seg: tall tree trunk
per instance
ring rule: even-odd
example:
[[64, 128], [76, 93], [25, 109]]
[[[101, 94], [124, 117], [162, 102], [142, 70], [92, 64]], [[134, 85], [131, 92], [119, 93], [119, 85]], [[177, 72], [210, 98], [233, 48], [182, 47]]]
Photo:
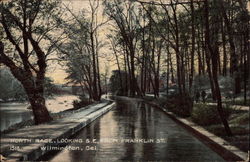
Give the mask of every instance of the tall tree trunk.
[[[97, 78], [98, 93], [97, 97], [98, 96], [97, 100], [100, 101], [102, 93], [101, 81], [100, 74], [99, 59], [99, 43], [97, 34], [97, 30], [94, 35], [95, 41], [95, 50], [96, 48], [95, 53], [96, 62]], [[96, 18], [97, 19], [97, 15]], [[97, 20], [95, 21], [97, 22]]]
[[132, 44], [134, 43], [132, 41], [130, 44], [129, 50], [130, 54], [129, 52], [130, 59], [131, 75], [131, 83], [130, 87], [131, 89], [130, 88], [131, 92], [131, 96], [135, 96], [136, 91], [137, 87], [135, 86], [137, 86], [137, 82], [135, 76], [135, 53], [134, 48]]
[[226, 44], [226, 39], [224, 26], [224, 22], [222, 19], [221, 24], [222, 39], [223, 56], [223, 64], [222, 73], [225, 77], [227, 74], [227, 61], [228, 57], [227, 59]]
[[101, 81], [100, 74], [99, 62], [98, 53], [96, 53], [97, 68], [97, 72], [98, 86], [98, 101], [100, 101], [102, 93]]
[[[209, 17], [209, 7], [208, 0], [205, 0], [204, 2], [205, 12], [204, 16], [205, 18], [205, 33], [206, 47], [209, 51], [211, 57], [212, 63], [212, 74], [213, 74], [212, 78], [215, 88], [215, 94], [217, 101], [217, 109], [226, 132], [228, 136], [232, 136], [232, 133], [228, 123], [225, 117], [222, 106], [220, 88], [218, 83], [217, 72], [218, 72], [217, 65], [218, 51], [217, 47], [214, 47], [214, 48], [211, 46], [210, 37]], [[214, 45], [218, 44], [215, 41]], [[215, 48], [215, 52], [214, 50]]]
[[198, 63], [198, 73], [199, 75], [204, 74], [203, 69], [202, 61], [201, 52], [200, 43], [201, 42], [197, 41], [197, 46], [198, 50], [197, 48]]
[[126, 74], [125, 79], [125, 93], [127, 93], [123, 95], [130, 95], [128, 94], [129, 86], [128, 83], [129, 85], [128, 79], [129, 81], [129, 73], [127, 69], [128, 66], [129, 68], [129, 65], [127, 65], [127, 60], [125, 52], [125, 50], [123, 54], [124, 60], [124, 64], [125, 76]]
[[159, 47], [158, 55], [157, 56], [157, 66], [155, 79], [156, 91], [156, 96], [159, 97], [160, 82], [160, 64], [161, 56], [162, 44], [160, 44]]
[[[113, 42], [111, 42], [113, 50], [115, 56], [118, 69], [119, 78], [121, 85], [120, 83], [121, 87], [122, 91], [125, 91], [124, 90], [122, 78], [120, 65], [119, 60], [116, 49], [115, 48]], [[123, 93], [125, 92], [121, 92]]]
[[[242, 10], [244, 17], [242, 21], [243, 25], [243, 34], [244, 32], [243, 39], [243, 44], [244, 48], [243, 52], [244, 66], [244, 99], [244, 104], [247, 105], [247, 93], [250, 86], [248, 84], [250, 77], [250, 52], [249, 33], [249, 21], [246, 20], [248, 20], [250, 16], [248, 10], [247, 12], [246, 5], [245, 7], [242, 1], [241, 2]], [[247, 88], [248, 86], [248, 90]]]
[[197, 31], [197, 42], [196, 40], [197, 44], [197, 51], [198, 65], [198, 73], [199, 75], [203, 74], [202, 71], [202, 63], [201, 48], [201, 44], [200, 31], [200, 29], [201, 31], [200, 26], [198, 26]]
[[171, 82], [173, 83], [177, 82], [175, 80], [174, 72], [174, 69], [172, 59], [171, 53], [169, 53], [169, 60], [170, 66], [171, 78]]
[[[40, 90], [31, 90], [33, 91], [27, 90], [27, 87], [25, 88], [28, 96], [29, 101], [31, 105], [34, 117], [35, 123], [35, 124], [39, 124], [47, 122], [52, 120], [46, 107], [45, 100], [43, 94], [44, 93], [36, 92]], [[29, 87], [30, 89], [30, 86]]]
[[[145, 67], [144, 76], [144, 85], [143, 86], [144, 92], [146, 95], [147, 90], [147, 86], [148, 78], [147, 79], [148, 73], [148, 63], [147, 58], [145, 58], [145, 64], [144, 62]], [[147, 55], [145, 52], [145, 57], [148, 57], [147, 56]]]
[[191, 9], [191, 20], [192, 36], [192, 40], [191, 55], [191, 66], [189, 80], [189, 91], [191, 91], [193, 82], [194, 68], [194, 61], [195, 45], [195, 28], [194, 24], [195, 26], [194, 22], [195, 24], [194, 19], [194, 9], [193, 0], [190, 0], [191, 4], [190, 2], [191, 7], [190, 5]]
[[[205, 73], [205, 69], [206, 65], [205, 67], [206, 61], [206, 55], [207, 49], [206, 51], [205, 45], [206, 44], [202, 43], [202, 48], [203, 46], [202, 51], [202, 57], [203, 71], [202, 69], [203, 73], [204, 75]], [[203, 34], [203, 32], [201, 32], [201, 42], [205, 42]], [[202, 31], [204, 31], [204, 28], [202, 24]]]
[[[169, 78], [170, 74], [170, 67], [169, 58], [167, 58], [167, 72], [166, 85], [166, 93], [169, 94], [169, 80], [170, 76]], [[169, 55], [168, 53], [167, 55]]]
[[230, 23], [229, 19], [227, 15], [226, 10], [224, 7], [224, 0], [219, 0], [221, 1], [218, 1], [220, 6], [220, 10], [222, 15], [224, 19], [225, 25], [227, 29], [228, 34], [228, 38], [230, 47], [231, 58], [232, 66], [232, 70], [234, 78], [235, 85], [234, 92], [235, 94], [239, 94], [241, 91], [241, 80], [239, 72], [238, 63], [238, 58], [236, 53], [235, 46], [233, 38], [233, 30]]
[[94, 41], [94, 35], [93, 37], [94, 33], [92, 32], [90, 33], [91, 43], [92, 60], [92, 64], [93, 68], [92, 66], [93, 72], [93, 99], [97, 101], [98, 100], [98, 96], [97, 83], [97, 71], [96, 62], [96, 58], [95, 54], [96, 56]]
[[[176, 9], [173, 5], [172, 3], [171, 7], [173, 11], [174, 24], [175, 28], [175, 44], [176, 44], [175, 48], [176, 58], [177, 74], [177, 79], [179, 91], [179, 94], [182, 95], [183, 93], [183, 83], [182, 76], [183, 78], [181, 63], [181, 59], [179, 45], [179, 31], [178, 22], [177, 18]], [[172, 0], [171, 0], [171, 4], [172, 2]]]

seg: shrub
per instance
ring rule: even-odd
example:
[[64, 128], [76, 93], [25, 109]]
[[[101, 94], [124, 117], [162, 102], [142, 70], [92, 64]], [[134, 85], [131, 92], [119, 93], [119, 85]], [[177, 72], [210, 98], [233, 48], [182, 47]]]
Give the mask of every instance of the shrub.
[[209, 76], [207, 75], [197, 75], [194, 77], [193, 86], [193, 91], [197, 91], [196, 90], [200, 91], [206, 89], [210, 89], [210, 83]]
[[151, 96], [145, 96], [142, 98], [148, 101], [153, 101], [155, 98]]
[[226, 92], [227, 95], [232, 95], [230, 94], [229, 93], [229, 92], [234, 90], [234, 79], [230, 76], [219, 76], [219, 81], [220, 87], [222, 92]]
[[158, 98], [157, 100], [158, 104], [162, 107], [166, 106], [167, 102], [167, 99], [165, 98]]
[[192, 98], [187, 94], [185, 94], [181, 95], [177, 94], [170, 97], [166, 100], [166, 104], [165, 107], [170, 111], [171, 111], [179, 116], [184, 117], [189, 117], [191, 115], [193, 104]]
[[75, 100], [73, 101], [73, 105], [74, 109], [78, 109], [86, 106], [93, 103], [93, 102], [88, 99], [84, 98], [81, 98], [80, 102], [79, 100]]
[[[192, 112], [191, 117], [194, 122], [200, 125], [208, 125], [217, 124], [221, 123], [221, 120], [216, 107], [215, 105], [209, 105], [201, 103], [196, 105], [195, 105]], [[228, 106], [227, 105], [224, 109], [224, 114], [226, 118], [227, 120], [232, 112], [232, 108]]]

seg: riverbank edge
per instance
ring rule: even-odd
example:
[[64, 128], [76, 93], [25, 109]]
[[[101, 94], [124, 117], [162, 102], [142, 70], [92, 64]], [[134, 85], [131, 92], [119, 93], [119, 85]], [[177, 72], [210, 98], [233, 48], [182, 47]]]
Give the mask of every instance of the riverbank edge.
[[[77, 133], [85, 127], [100, 117], [105, 114], [109, 111], [115, 106], [115, 102], [111, 101], [107, 101], [107, 104], [101, 108], [83, 117], [83, 120], [79, 121], [79, 123], [73, 127], [71, 127], [58, 135], [58, 136], [53, 138], [52, 140], [55, 141], [66, 138], [69, 138]], [[8, 159], [5, 161], [35, 161], [40, 157], [46, 153], [50, 151], [51, 150], [41, 150], [41, 147], [45, 147], [53, 145], [54, 144], [48, 143], [42, 143], [39, 147], [35, 147], [35, 148], [28, 152], [18, 153], [16, 154], [14, 153], [7, 157], [4, 158]]]
[[[53, 119], [53, 120], [57, 120], [60, 116], [60, 118], [65, 117], [68, 115], [70, 115], [74, 113], [78, 113], [76, 112], [81, 111], [84, 109], [86, 109], [90, 107], [91, 106], [93, 106], [103, 102], [105, 102], [105, 100], [101, 100], [103, 101], [97, 101], [83, 107], [77, 109], [73, 108], [71, 108], [58, 112], [54, 113], [50, 113], [50, 114]], [[19, 129], [35, 125], [35, 123], [34, 119], [28, 119], [30, 120], [25, 120], [14, 124], [9, 126], [8, 128], [1, 131], [0, 130], [0, 135], [2, 135], [13, 132]]]
[[209, 132], [200, 126], [186, 119], [179, 117], [173, 113], [168, 111], [159, 105], [155, 102], [149, 101], [145, 99], [143, 100], [148, 104], [161, 110], [173, 120], [179, 124], [190, 132], [201, 141], [210, 148], [221, 156], [224, 160], [229, 161], [248, 161], [249, 159], [249, 151], [248, 154], [238, 149], [237, 147], [233, 146], [223, 139]]

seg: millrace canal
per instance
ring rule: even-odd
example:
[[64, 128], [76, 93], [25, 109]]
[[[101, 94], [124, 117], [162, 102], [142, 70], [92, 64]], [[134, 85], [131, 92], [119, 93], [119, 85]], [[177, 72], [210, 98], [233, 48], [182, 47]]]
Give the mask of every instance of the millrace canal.
[[154, 108], [140, 100], [126, 98], [116, 99], [116, 107], [103, 116], [92, 123], [79, 132], [73, 139], [77, 141], [68, 145], [67, 148], [75, 148], [79, 150], [65, 149], [61, 151], [51, 151], [40, 159], [43, 160], [47, 160], [55, 162], [84, 161], [90, 162], [93, 161], [225, 161], [217, 154], [176, 123], [160, 110]]

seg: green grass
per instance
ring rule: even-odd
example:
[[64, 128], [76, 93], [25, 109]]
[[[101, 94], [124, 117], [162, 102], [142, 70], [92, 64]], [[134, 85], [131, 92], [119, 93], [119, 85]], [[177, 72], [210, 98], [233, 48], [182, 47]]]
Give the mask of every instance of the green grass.
[[[213, 133], [218, 136], [223, 137], [223, 136], [227, 136], [227, 135], [223, 126], [224, 125], [219, 124], [215, 125], [212, 125], [204, 127], [209, 131]], [[249, 132], [249, 128], [237, 126], [230, 126], [231, 129], [234, 136], [239, 135], [247, 135]]]
[[236, 100], [224, 101], [223, 103], [234, 105], [247, 106], [249, 106], [250, 104], [250, 99], [247, 100], [245, 104], [243, 99], [240, 100]]
[[236, 146], [236, 147], [245, 152], [247, 152], [249, 149], [249, 125], [248, 127], [238, 126], [240, 125], [234, 126], [230, 126], [231, 130], [232, 130], [233, 136], [230, 137], [226, 135], [224, 127], [220, 124], [216, 125], [214, 125], [203, 127], [206, 129], [210, 132], [218, 136], [219, 136], [228, 142], [232, 145]]
[[[203, 126], [205, 129], [229, 142], [230, 144], [235, 146], [246, 153], [249, 149], [249, 118], [249, 112], [244, 111], [235, 109], [234, 108], [230, 108], [229, 104], [225, 104], [224, 110], [228, 110], [228, 108], [230, 109], [230, 113], [228, 117], [228, 121], [233, 135], [234, 136], [228, 137], [224, 128], [224, 127], [218, 119], [214, 114], [216, 113], [216, 106], [214, 105], [199, 104], [195, 104], [192, 114], [191, 119], [192, 120], [196, 123]], [[215, 122], [216, 118], [219, 121]]]
[[229, 121], [230, 124], [241, 125], [249, 124], [249, 119], [250, 121], [249, 117], [249, 113], [240, 113], [240, 114], [236, 116], [236, 117]]
[[[191, 117], [186, 118], [193, 121], [215, 135], [219, 136], [234, 146], [235, 146], [246, 153], [249, 149], [249, 112], [233, 108], [235, 107], [231, 105], [231, 103], [226, 103], [223, 107], [226, 113], [226, 117], [227, 119], [233, 134], [233, 136], [227, 136], [226, 132], [223, 125], [221, 123], [216, 107], [216, 105], [210, 105], [202, 103], [198, 103], [193, 105], [192, 114], [191, 112]], [[157, 100], [158, 103], [162, 106], [166, 106], [167, 101], [163, 99], [161, 100]], [[172, 106], [176, 109], [176, 104], [170, 105], [169, 106], [169, 102], [167, 106], [168, 108]]]

